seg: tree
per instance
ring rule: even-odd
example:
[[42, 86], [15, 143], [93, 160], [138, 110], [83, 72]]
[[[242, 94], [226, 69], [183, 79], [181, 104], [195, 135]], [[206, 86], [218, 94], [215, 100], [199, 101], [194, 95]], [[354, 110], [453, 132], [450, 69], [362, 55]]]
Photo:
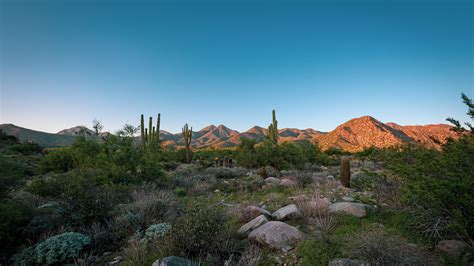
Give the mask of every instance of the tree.
[[[466, 113], [473, 121], [474, 119], [474, 104], [472, 100], [468, 96], [463, 93], [461, 93], [461, 100], [462, 98], [464, 104], [466, 104], [468, 108], [468, 112]], [[465, 132], [466, 131], [459, 121], [453, 118], [447, 118], [446, 120], [452, 124], [454, 126], [452, 130], [460, 134]], [[474, 135], [474, 128], [471, 123], [467, 122], [463, 123], [468, 127], [472, 135], [473, 133]]]
[[101, 132], [103, 129], [103, 125], [99, 120], [95, 119], [94, 119], [92, 123], [93, 124], [93, 128], [95, 132], [96, 136], [98, 136]]

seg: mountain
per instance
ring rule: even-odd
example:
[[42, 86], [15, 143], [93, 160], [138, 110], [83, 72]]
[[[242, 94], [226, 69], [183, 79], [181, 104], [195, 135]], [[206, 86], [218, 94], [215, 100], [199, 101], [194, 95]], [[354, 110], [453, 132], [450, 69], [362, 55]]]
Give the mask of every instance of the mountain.
[[[302, 130], [294, 128], [284, 128], [279, 130], [280, 142], [317, 141], [323, 150], [333, 147], [352, 152], [357, 152], [369, 147], [386, 148], [408, 143], [419, 143], [430, 148], [437, 148], [449, 138], [457, 138], [456, 134], [451, 130], [451, 126], [442, 124], [430, 125], [403, 126], [393, 123], [384, 123], [370, 116], [365, 116], [352, 119], [340, 125], [330, 132], [322, 132], [310, 128]], [[268, 129], [259, 126], [255, 126], [244, 132], [239, 132], [222, 125], [211, 125], [194, 132], [191, 146], [195, 148], [230, 148], [238, 146], [241, 138], [253, 139], [259, 142], [263, 141], [266, 137]], [[2, 124], [0, 128], [8, 134], [18, 136], [22, 141], [29, 140], [34, 141], [45, 147], [57, 147], [70, 145], [83, 127], [75, 127], [63, 130], [55, 134], [40, 132], [19, 127], [9, 124]], [[160, 135], [163, 147], [178, 148], [184, 145], [181, 133], [171, 133], [160, 129]], [[89, 133], [93, 135], [93, 131], [86, 129]]]
[[31, 141], [35, 142], [44, 147], [62, 147], [72, 145], [73, 141], [74, 143], [75, 136], [54, 134], [37, 131], [24, 128], [11, 124], [1, 124], [0, 129], [8, 135], [12, 135], [16, 137], [22, 141]]
[[456, 133], [451, 130], [452, 127], [448, 125], [442, 124], [419, 125], [403, 126], [393, 123], [387, 123], [387, 125], [393, 128], [401, 131], [409, 137], [415, 141], [421, 143], [425, 146], [431, 148], [439, 148], [441, 143], [445, 143], [448, 138], [457, 138]]
[[91, 130], [84, 126], [77, 126], [71, 128], [62, 130], [56, 133], [56, 134], [60, 135], [75, 136], [80, 134], [82, 130], [84, 130], [88, 136], [89, 134], [90, 136], [95, 135], [95, 132]]

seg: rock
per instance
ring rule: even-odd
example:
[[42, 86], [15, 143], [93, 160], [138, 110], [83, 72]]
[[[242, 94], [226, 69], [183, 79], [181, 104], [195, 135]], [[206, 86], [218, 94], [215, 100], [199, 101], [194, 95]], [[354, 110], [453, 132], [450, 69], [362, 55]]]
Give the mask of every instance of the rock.
[[109, 265], [115, 265], [120, 263], [120, 260], [114, 260], [110, 262], [109, 261]]
[[296, 228], [285, 223], [277, 221], [271, 221], [264, 224], [251, 232], [248, 237], [249, 240], [272, 248], [277, 249], [289, 250], [297, 243], [301, 241], [305, 238], [303, 233]]
[[255, 206], [247, 206], [242, 212], [240, 216], [240, 220], [243, 222], [248, 222], [252, 220], [258, 216], [263, 214], [264, 215], [271, 216], [271, 213], [268, 211], [262, 208]]
[[281, 180], [275, 177], [269, 177], [265, 179], [265, 182], [268, 184], [280, 184], [281, 181], [279, 181]]
[[251, 232], [251, 231], [268, 222], [268, 219], [264, 216], [266, 215], [260, 215], [247, 223], [240, 228], [238, 232], [241, 234], [247, 234]]
[[333, 213], [338, 212], [342, 212], [358, 217], [362, 217], [366, 216], [367, 212], [373, 209], [374, 208], [370, 205], [360, 203], [348, 202], [341, 202], [337, 203], [334, 203], [329, 206], [329, 212]]
[[328, 264], [328, 266], [370, 266], [370, 263], [364, 261], [352, 259], [344, 258], [339, 258], [331, 260]]
[[198, 264], [184, 258], [173, 256], [169, 256], [171, 257], [164, 257], [166, 258], [156, 260], [152, 265], [153, 266], [197, 266]]
[[124, 258], [121, 256], [116, 256], [113, 260], [115, 261], [116, 260], [120, 261], [121, 260]]
[[280, 183], [280, 185], [287, 187], [291, 187], [297, 185], [295, 184], [297, 183], [292, 180], [288, 178], [283, 178]]
[[468, 246], [467, 244], [461, 241], [457, 240], [443, 240], [439, 242], [438, 243], [435, 249], [438, 253], [455, 257], [459, 257], [467, 250]]
[[292, 218], [300, 217], [302, 216], [301, 213], [296, 205], [297, 204], [291, 204], [289, 205], [279, 209], [272, 214], [272, 217], [277, 220], [282, 220]]
[[346, 202], [353, 202], [356, 200], [352, 197], [348, 196], [344, 196], [343, 198], [342, 196], [342, 200]]

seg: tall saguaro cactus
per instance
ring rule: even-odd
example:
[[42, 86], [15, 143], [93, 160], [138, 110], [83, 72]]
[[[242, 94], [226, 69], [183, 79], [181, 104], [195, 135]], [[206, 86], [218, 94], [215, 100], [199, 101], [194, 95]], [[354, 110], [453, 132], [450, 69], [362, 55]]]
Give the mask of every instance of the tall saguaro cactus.
[[268, 130], [268, 137], [271, 142], [275, 144], [279, 143], [278, 142], [278, 122], [276, 119], [276, 114], [274, 109], [272, 112], [272, 123], [269, 125]]
[[189, 128], [187, 122], [182, 129], [182, 133], [184, 140], [186, 152], [186, 162], [190, 163], [191, 157], [190, 150], [190, 146], [192, 138], [192, 128], [193, 127]]
[[145, 129], [144, 120], [144, 116], [142, 113], [141, 118], [141, 122], [140, 126], [141, 134], [141, 142], [144, 147], [146, 143], [145, 140]]
[[158, 115], [156, 127], [154, 126], [153, 125], [153, 118], [149, 116], [149, 126], [147, 129], [145, 126], [144, 116], [142, 113], [141, 118], [141, 122], [140, 126], [141, 132], [141, 140], [143, 147], [145, 147], [149, 144], [154, 143], [159, 143], [159, 138], [160, 118], [161, 116], [159, 112]]
[[155, 138], [157, 143], [159, 143], [160, 139], [160, 116], [161, 116], [159, 112], [157, 118], [156, 130], [156, 134]]

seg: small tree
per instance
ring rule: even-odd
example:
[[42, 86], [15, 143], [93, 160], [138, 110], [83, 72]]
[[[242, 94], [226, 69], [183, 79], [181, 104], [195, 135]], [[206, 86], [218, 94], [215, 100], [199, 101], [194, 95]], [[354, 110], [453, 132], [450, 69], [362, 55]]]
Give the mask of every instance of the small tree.
[[95, 132], [96, 136], [98, 136], [101, 132], [103, 129], [103, 125], [99, 120], [95, 119], [94, 119], [92, 123], [93, 124], [93, 128]]

